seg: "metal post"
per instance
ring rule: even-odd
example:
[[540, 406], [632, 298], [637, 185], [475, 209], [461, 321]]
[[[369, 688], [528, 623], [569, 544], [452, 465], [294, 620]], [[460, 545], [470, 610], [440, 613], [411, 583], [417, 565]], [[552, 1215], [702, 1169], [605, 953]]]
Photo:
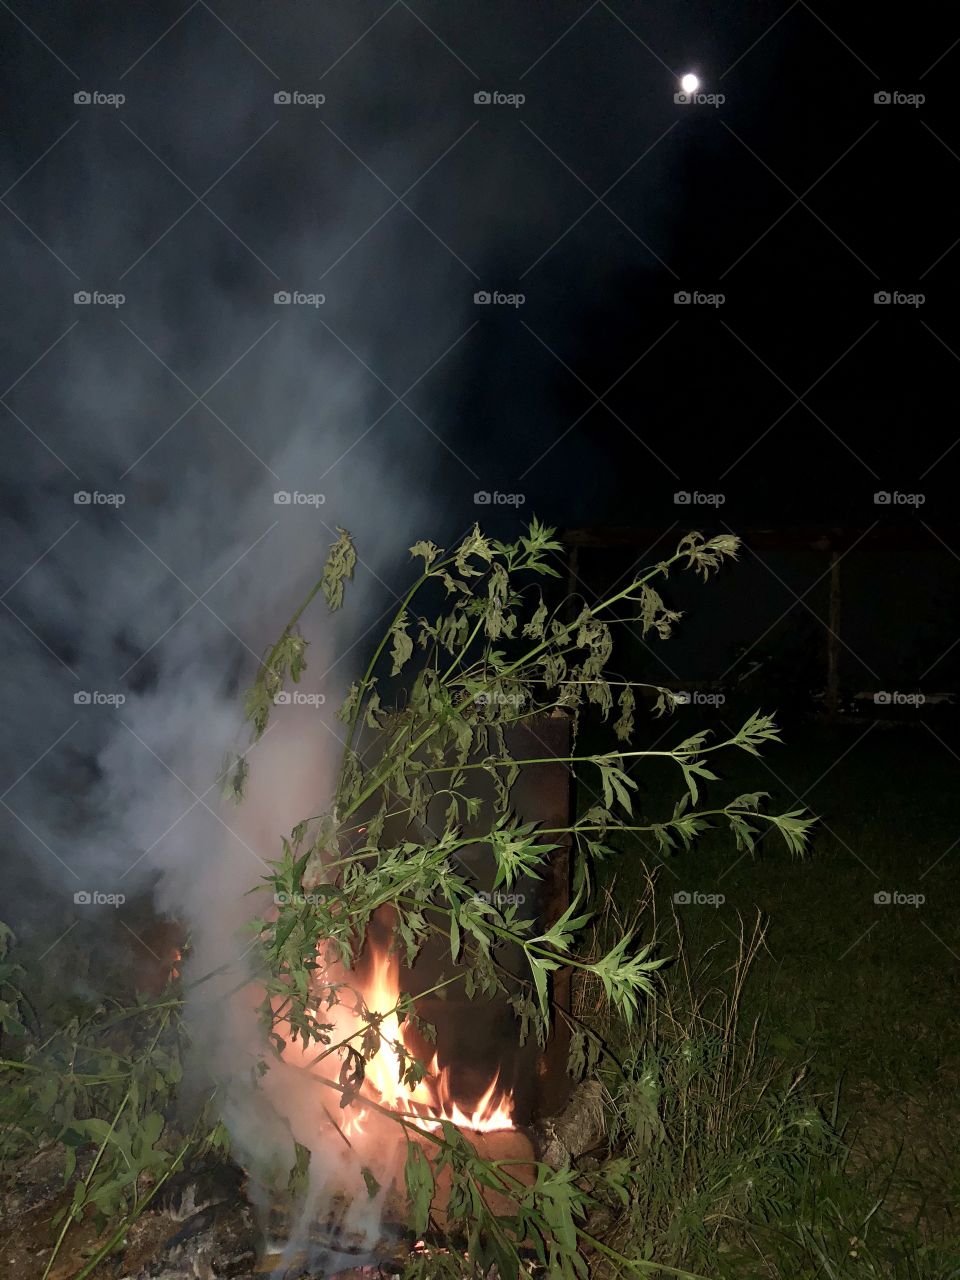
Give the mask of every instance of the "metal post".
[[[525, 766], [517, 785], [517, 808], [527, 820], [533, 818], [546, 828], [568, 827], [572, 819], [572, 787], [570, 766], [560, 761], [571, 752], [571, 722], [568, 712], [557, 711], [537, 719], [525, 729], [530, 738], [523, 744], [536, 747], [528, 754], [557, 757], [558, 762]], [[566, 1103], [570, 1088], [566, 1068], [570, 1037], [568, 1022], [555, 1011], [548, 1041], [538, 1061], [537, 1111], [542, 1116], [559, 1113]], [[558, 847], [549, 854], [539, 887], [540, 917], [544, 930], [549, 929], [569, 907], [571, 899], [571, 837], [566, 835], [549, 837]], [[572, 969], [563, 966], [551, 975], [551, 996], [556, 1008], [570, 1012], [572, 1005]]]

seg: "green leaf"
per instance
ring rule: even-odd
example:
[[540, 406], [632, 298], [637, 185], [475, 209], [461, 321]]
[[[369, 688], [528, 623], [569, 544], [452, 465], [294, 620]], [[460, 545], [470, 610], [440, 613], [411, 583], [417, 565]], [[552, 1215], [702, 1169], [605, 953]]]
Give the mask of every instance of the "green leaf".
[[815, 825], [816, 819], [812, 817], [803, 817], [804, 810], [798, 809], [781, 815], [770, 815], [770, 820], [780, 832], [790, 852], [797, 856], [802, 856], [806, 851], [808, 835], [811, 828]]
[[423, 558], [425, 569], [428, 569], [441, 552], [432, 541], [421, 540], [416, 543], [409, 549], [411, 556]]
[[374, 690], [370, 694], [367, 701], [364, 718], [366, 726], [374, 730], [381, 730], [381, 722], [377, 719], [377, 715], [380, 710], [380, 700], [379, 693]]
[[330, 609], [337, 610], [342, 606], [345, 581], [352, 579], [357, 559], [356, 553], [351, 537], [346, 530], [337, 526], [338, 540], [331, 546], [323, 572], [321, 582], [322, 591]]
[[547, 959], [528, 952], [528, 959], [541, 1014], [546, 1020], [549, 1016], [548, 974], [560, 967], [559, 963]]
[[632, 686], [628, 685], [623, 688], [618, 703], [621, 715], [613, 726], [615, 734], [620, 741], [628, 742], [632, 736], [634, 725], [635, 697]]
[[392, 664], [391, 676], [398, 675], [411, 657], [413, 652], [413, 644], [408, 632], [408, 619], [404, 612], [397, 619], [392, 627], [391, 634], [393, 643], [391, 652]]
[[146, 1146], [152, 1147], [160, 1137], [165, 1123], [163, 1115], [157, 1112], [153, 1112], [142, 1118], [140, 1125], [140, 1136]]
[[758, 710], [751, 715], [739, 731], [733, 741], [735, 745], [755, 756], [759, 755], [757, 747], [768, 741], [781, 742], [779, 731], [772, 716], [762, 714]]
[[412, 1228], [418, 1236], [426, 1231], [429, 1221], [429, 1212], [435, 1188], [433, 1171], [421, 1147], [414, 1141], [408, 1139], [405, 1166], [405, 1181], [411, 1204]]
[[360, 697], [360, 684], [354, 681], [351, 685], [343, 702], [336, 713], [338, 719], [344, 723], [349, 723], [352, 719], [357, 709]]
[[494, 553], [491, 544], [482, 534], [478, 525], [474, 525], [473, 529], [464, 539], [456, 553], [455, 564], [457, 571], [464, 577], [476, 577], [481, 575], [482, 570], [474, 568], [469, 562], [471, 557], [475, 557], [487, 563], [491, 561]]
[[636, 790], [638, 784], [625, 773], [623, 769], [609, 762], [609, 758], [598, 758], [594, 760], [600, 770], [603, 792], [604, 803], [607, 808], [611, 808], [615, 798], [631, 817], [632, 815], [632, 800], [628, 790]]
[[456, 908], [450, 912], [450, 950], [452, 962], [456, 963], [459, 957], [461, 945], [461, 939], [459, 926], [457, 921]]
[[539, 605], [529, 620], [522, 629], [522, 636], [537, 639], [543, 639], [545, 632], [545, 625], [548, 615], [548, 610], [541, 597]]
[[699, 790], [696, 779], [701, 778], [708, 781], [717, 781], [717, 777], [703, 761], [685, 760], [680, 759], [679, 763], [683, 772], [689, 791], [692, 803], [697, 804], [699, 797]]

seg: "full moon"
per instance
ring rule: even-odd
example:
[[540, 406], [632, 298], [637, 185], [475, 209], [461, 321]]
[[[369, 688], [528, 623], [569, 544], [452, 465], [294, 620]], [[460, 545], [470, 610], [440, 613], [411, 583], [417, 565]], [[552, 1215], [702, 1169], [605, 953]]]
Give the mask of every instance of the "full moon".
[[681, 88], [685, 93], [692, 94], [696, 92], [699, 88], [700, 82], [698, 76], [692, 73], [688, 73], [683, 75], [680, 82]]

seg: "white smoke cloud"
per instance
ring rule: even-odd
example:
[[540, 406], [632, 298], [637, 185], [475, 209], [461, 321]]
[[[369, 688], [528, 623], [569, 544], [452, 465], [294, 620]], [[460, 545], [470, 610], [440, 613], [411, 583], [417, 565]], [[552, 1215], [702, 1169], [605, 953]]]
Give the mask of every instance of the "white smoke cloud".
[[[565, 226], [570, 177], [524, 134], [522, 148], [507, 147], [502, 123], [474, 119], [475, 61], [486, 73], [501, 57], [503, 23], [461, 30], [462, 59], [401, 6], [375, 33], [360, 5], [295, 7], [281, 23], [253, 2], [233, 7], [229, 30], [201, 5], [172, 26], [131, 23], [92, 32], [89, 7], [63, 3], [40, 32], [63, 61], [28, 43], [41, 68], [24, 70], [19, 118], [28, 120], [0, 177], [12, 213], [0, 249], [16, 306], [7, 310], [1, 380], [9, 450], [2, 525], [6, 678], [0, 688], [4, 828], [11, 898], [25, 907], [39, 879], [48, 887], [46, 916], [32, 919], [39, 937], [82, 886], [132, 893], [151, 885], [157, 907], [192, 932], [191, 977], [231, 964], [224, 977], [199, 987], [187, 1015], [197, 1054], [222, 1082], [222, 1104], [242, 1156], [265, 1165], [290, 1160], [293, 1137], [322, 1146], [312, 1084], [298, 1092], [281, 1066], [253, 1087], [260, 1033], [249, 993], [225, 1000], [245, 974], [246, 924], [264, 900], [248, 897], [293, 824], [327, 804], [341, 749], [333, 711], [394, 591], [407, 546], [417, 537], [455, 538], [475, 517], [470, 495], [482, 487], [471, 456], [493, 456], [489, 441], [463, 441], [449, 419], [452, 386], [469, 350], [473, 294], [527, 236], [530, 263]], [[303, 688], [325, 696], [325, 707], [278, 707], [270, 731], [251, 753], [248, 801], [238, 808], [221, 801], [216, 777], [227, 749], [246, 746], [240, 699], [264, 651], [319, 573], [338, 524], [354, 532], [363, 562], [342, 617], [315, 607], [303, 625], [311, 644]], [[126, 94], [122, 109], [72, 105], [79, 83]], [[278, 87], [328, 94], [323, 112], [272, 101]], [[76, 291], [123, 293], [120, 306], [74, 303]], [[324, 293], [322, 305], [274, 304], [275, 292]], [[315, 1196], [337, 1170], [328, 1149], [313, 1171]], [[276, 504], [278, 490], [323, 496], [305, 504]], [[77, 505], [75, 492], [112, 496]], [[537, 50], [548, 43], [531, 15]], [[544, 174], [531, 180], [531, 154]]]

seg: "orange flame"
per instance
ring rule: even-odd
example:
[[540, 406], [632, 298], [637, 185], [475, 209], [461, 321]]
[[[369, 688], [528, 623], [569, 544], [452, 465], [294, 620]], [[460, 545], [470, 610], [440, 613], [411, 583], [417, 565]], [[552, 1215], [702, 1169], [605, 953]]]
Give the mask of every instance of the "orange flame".
[[[441, 1066], [435, 1052], [421, 1081], [412, 1087], [403, 1080], [404, 1069], [416, 1053], [407, 1043], [408, 1022], [400, 1023], [395, 1009], [400, 997], [398, 958], [368, 938], [371, 958], [369, 977], [362, 984], [351, 974], [350, 986], [359, 994], [356, 1010], [344, 1003], [316, 1012], [320, 1021], [334, 1024], [333, 1038], [334, 1044], [356, 1033], [349, 1043], [367, 1059], [358, 1099], [347, 1113], [344, 1129], [347, 1134], [362, 1133], [369, 1110], [362, 1105], [363, 1096], [406, 1117], [421, 1127], [438, 1130], [443, 1119], [461, 1128], [481, 1132], [514, 1128], [512, 1094], [500, 1086], [497, 1072], [479, 1099], [472, 1105], [456, 1098], [449, 1066]], [[288, 1042], [284, 1058], [310, 1068], [318, 1053]], [[345, 1060], [347, 1052], [343, 1049], [316, 1064], [317, 1074], [329, 1078]], [[381, 1015], [379, 1023], [367, 1036], [380, 1036], [372, 1057], [364, 1034], [371, 1014]]]

